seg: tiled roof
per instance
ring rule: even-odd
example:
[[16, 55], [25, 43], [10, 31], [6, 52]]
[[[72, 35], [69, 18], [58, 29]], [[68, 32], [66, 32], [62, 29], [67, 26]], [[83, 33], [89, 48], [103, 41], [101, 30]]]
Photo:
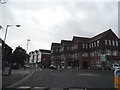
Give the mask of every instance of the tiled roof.
[[40, 49], [38, 49], [42, 52], [47, 53], [51, 53], [51, 51], [50, 50]]
[[108, 30], [103, 32], [93, 37], [92, 37], [90, 41], [92, 41], [100, 39], [106, 36], [107, 34], [112, 33], [114, 32], [110, 29]]
[[60, 45], [60, 43], [52, 43], [52, 46], [56, 45]]
[[61, 44], [71, 44], [73, 42], [70, 40], [61, 40]]
[[90, 38], [82, 37], [74, 36], [73, 39], [73, 41], [77, 41], [81, 42], [85, 41], [89, 41]]

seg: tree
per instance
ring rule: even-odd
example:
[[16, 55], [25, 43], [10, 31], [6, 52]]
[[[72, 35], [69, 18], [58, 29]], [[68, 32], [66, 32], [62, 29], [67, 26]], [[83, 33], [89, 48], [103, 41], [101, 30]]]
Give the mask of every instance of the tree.
[[17, 47], [16, 48], [13, 53], [12, 56], [12, 63], [16, 63], [18, 65], [22, 65], [22, 67], [25, 63], [25, 62], [29, 56], [26, 52], [26, 50], [19, 46]]

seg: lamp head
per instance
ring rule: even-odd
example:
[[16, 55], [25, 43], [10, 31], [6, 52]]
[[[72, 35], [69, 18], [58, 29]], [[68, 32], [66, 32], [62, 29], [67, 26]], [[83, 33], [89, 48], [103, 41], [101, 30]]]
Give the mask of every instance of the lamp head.
[[18, 27], [20, 27], [20, 25], [15, 25]]

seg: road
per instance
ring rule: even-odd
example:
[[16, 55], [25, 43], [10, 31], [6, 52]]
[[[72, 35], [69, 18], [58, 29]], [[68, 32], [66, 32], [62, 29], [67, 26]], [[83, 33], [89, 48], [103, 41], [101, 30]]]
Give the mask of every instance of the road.
[[22, 86], [37, 87], [49, 87], [66, 88], [75, 88], [73, 87], [82, 88], [114, 88], [114, 80], [113, 76], [114, 76], [113, 72], [109, 71], [95, 70], [76, 70], [72, 69], [62, 70], [54, 70], [44, 69], [46, 70], [41, 70], [33, 71], [35, 72], [23, 81], [19, 83], [15, 84], [10, 87], [15, 88], [17, 88]]

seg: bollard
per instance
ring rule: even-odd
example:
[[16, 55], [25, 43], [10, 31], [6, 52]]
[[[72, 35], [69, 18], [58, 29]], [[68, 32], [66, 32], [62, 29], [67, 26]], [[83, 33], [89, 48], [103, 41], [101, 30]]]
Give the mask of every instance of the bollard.
[[116, 69], [114, 72], [114, 88], [117, 88], [115, 89], [120, 90], [120, 69]]

